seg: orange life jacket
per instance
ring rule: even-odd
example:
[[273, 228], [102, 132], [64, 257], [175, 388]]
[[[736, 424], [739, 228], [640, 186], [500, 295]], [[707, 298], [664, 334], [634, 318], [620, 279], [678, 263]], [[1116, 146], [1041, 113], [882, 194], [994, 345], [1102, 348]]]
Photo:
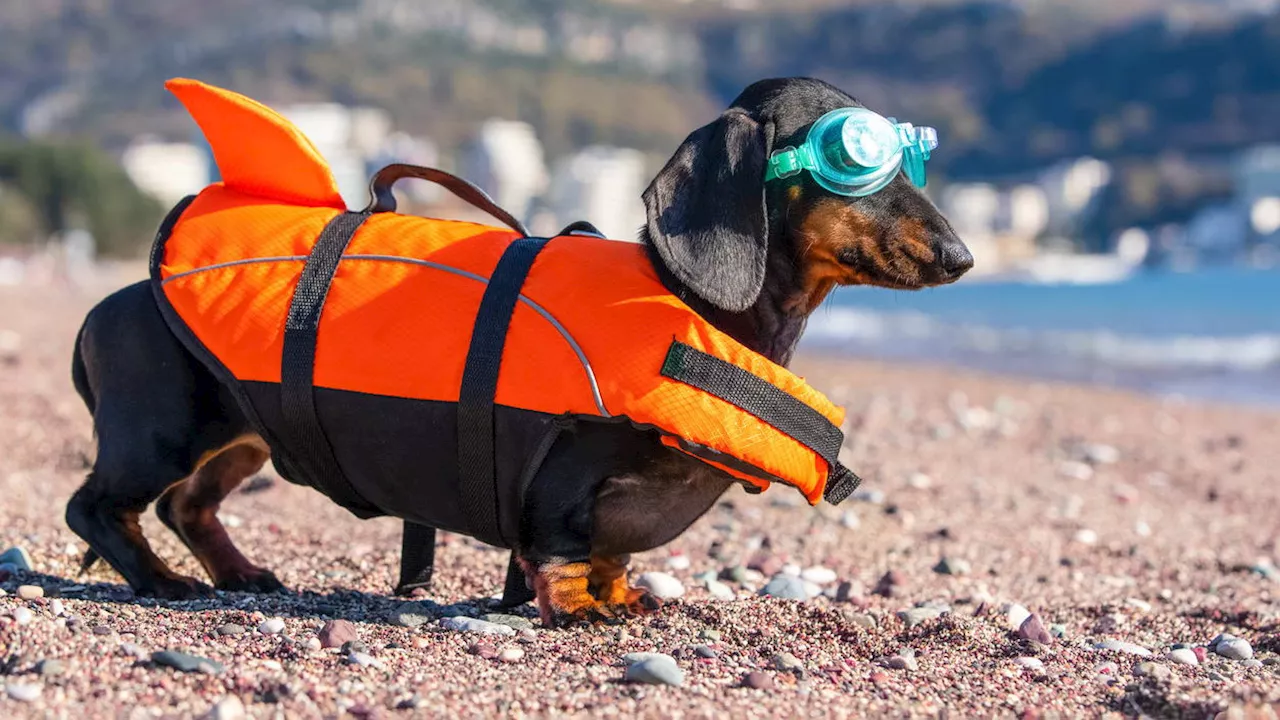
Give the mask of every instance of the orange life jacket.
[[[496, 268], [519, 243], [530, 243], [516, 230], [373, 210], [347, 212], [326, 162], [299, 130], [272, 110], [240, 95], [183, 78], [167, 83], [206, 134], [222, 177], [172, 212], [152, 251], [153, 288], [171, 327], [224, 381], [236, 388], [242, 405], [289, 468], [292, 480], [317, 485], [307, 468], [348, 430], [311, 419], [336, 403], [325, 391], [361, 403], [373, 398], [459, 404], [480, 340], [472, 336]], [[505, 336], [498, 341], [491, 402], [541, 418], [611, 419], [658, 431], [665, 444], [709, 462], [760, 491], [776, 480], [797, 488], [810, 503], [844, 500], [858, 480], [837, 462], [844, 411], [798, 377], [715, 328], [662, 286], [641, 244], [570, 233], [539, 242], [522, 282], [512, 289]], [[397, 514], [369, 496], [360, 478], [348, 478], [370, 514]], [[278, 400], [247, 397], [255, 392], [300, 383], [304, 390]], [[280, 432], [292, 419], [311, 425], [310, 431]], [[352, 461], [339, 459], [329, 470], [349, 475]], [[530, 455], [531, 440], [517, 455]]]

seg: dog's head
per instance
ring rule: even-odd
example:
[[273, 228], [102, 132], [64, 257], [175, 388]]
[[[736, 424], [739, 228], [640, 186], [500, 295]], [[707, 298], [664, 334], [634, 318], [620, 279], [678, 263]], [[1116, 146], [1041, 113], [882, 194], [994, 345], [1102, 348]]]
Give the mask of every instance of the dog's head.
[[834, 109], [861, 107], [853, 97], [822, 81], [806, 78], [762, 80], [748, 87], [719, 118], [691, 133], [642, 195], [647, 209], [646, 239], [668, 271], [700, 298], [723, 310], [738, 312], [753, 306], [761, 292], [769, 266], [782, 267], [787, 275], [787, 311], [807, 315], [835, 285], [865, 284], [900, 289], [917, 289], [956, 281], [974, 264], [971, 254], [936, 207], [900, 171], [886, 186], [864, 197], [850, 197], [826, 189], [807, 171], [766, 182], [766, 172], [774, 150], [801, 146], [815, 122]]

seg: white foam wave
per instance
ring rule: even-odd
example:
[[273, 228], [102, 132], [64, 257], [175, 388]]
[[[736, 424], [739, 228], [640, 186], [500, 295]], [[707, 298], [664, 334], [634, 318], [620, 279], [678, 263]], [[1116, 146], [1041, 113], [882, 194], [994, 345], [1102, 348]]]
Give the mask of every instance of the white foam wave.
[[1135, 369], [1184, 368], [1256, 371], [1280, 365], [1280, 335], [1200, 336], [1187, 335], [1149, 336], [1122, 334], [1107, 330], [1086, 331], [1008, 329], [944, 321], [918, 312], [881, 312], [860, 308], [845, 307], [832, 309], [812, 318], [805, 336], [805, 342], [826, 345], [858, 345], [881, 346], [918, 344], [930, 354], [965, 352], [996, 355], [1010, 353], [1047, 356]]

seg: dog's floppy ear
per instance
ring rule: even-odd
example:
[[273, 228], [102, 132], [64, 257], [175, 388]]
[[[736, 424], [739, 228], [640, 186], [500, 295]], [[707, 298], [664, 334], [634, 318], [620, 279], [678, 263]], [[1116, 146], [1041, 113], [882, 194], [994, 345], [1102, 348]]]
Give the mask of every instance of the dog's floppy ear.
[[740, 109], [730, 109], [717, 119], [690, 134], [643, 194], [647, 215], [647, 230], [650, 241], [670, 271], [701, 298], [726, 311], [744, 311], [755, 302], [763, 285], [768, 245], [768, 226], [764, 192], [764, 176], [772, 142], [772, 123], [761, 124]]

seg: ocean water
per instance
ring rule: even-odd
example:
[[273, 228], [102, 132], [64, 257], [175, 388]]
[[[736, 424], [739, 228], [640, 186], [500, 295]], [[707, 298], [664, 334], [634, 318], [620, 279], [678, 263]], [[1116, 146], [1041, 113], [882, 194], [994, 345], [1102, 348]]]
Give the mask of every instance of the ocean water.
[[1192, 272], [1150, 271], [1120, 282], [1101, 284], [1040, 284], [1005, 281], [962, 281], [950, 286], [914, 292], [855, 287], [838, 289], [813, 316], [800, 347], [861, 357], [949, 364], [1008, 374], [1119, 386], [1156, 394], [1280, 408], [1280, 271], [1219, 268]]

